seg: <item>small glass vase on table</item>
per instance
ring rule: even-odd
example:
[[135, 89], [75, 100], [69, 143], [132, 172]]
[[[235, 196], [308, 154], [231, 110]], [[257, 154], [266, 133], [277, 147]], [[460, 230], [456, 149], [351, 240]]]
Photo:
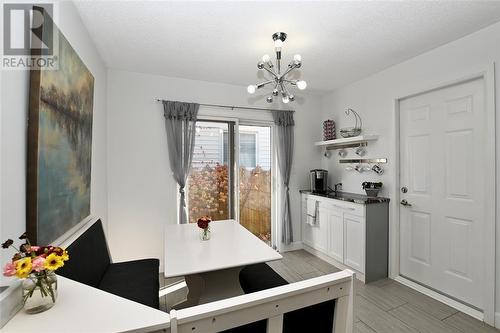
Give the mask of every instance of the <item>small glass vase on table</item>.
[[17, 251], [14, 255], [11, 261], [6, 264], [3, 269], [3, 276], [14, 276], [22, 280], [22, 296], [25, 312], [30, 314], [42, 312], [48, 310], [55, 304], [57, 297], [57, 277], [54, 271], [63, 266], [65, 261], [69, 260], [69, 256], [66, 250], [59, 247], [51, 246], [37, 246], [31, 245], [25, 233], [24, 234], [18, 238], [25, 241], [18, 248], [14, 245], [14, 241], [9, 239], [2, 244], [2, 247], [6, 249], [12, 247]]
[[54, 305], [57, 298], [57, 275], [52, 271], [30, 274], [22, 283], [24, 307], [25, 312], [32, 314], [42, 312], [49, 309]]
[[200, 238], [204, 241], [209, 240], [211, 236], [210, 226], [211, 218], [208, 216], [204, 216], [200, 218], [199, 218], [197, 222], [198, 227], [201, 229]]

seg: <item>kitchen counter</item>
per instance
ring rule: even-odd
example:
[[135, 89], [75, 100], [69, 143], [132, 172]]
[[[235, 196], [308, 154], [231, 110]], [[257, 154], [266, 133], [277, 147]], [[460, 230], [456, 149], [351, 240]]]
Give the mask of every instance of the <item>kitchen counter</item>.
[[373, 197], [359, 194], [344, 192], [331, 192], [323, 194], [316, 194], [309, 190], [301, 190], [301, 221], [302, 241], [305, 250], [314, 254], [324, 260], [341, 269], [351, 269], [357, 272], [356, 277], [366, 283], [388, 277], [389, 198]]
[[314, 193], [310, 190], [299, 190], [300, 193], [308, 194], [333, 199], [349, 202], [357, 203], [362, 204], [374, 204], [378, 203], [389, 202], [390, 200], [389, 198], [381, 197], [372, 197], [365, 195], [338, 191], [336, 192], [332, 191], [327, 193]]

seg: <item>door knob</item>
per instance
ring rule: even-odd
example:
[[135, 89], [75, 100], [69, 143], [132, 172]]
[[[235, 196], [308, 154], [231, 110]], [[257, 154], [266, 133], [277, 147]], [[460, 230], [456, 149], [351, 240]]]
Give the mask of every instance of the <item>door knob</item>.
[[407, 202], [408, 201], [404, 199], [402, 200], [401, 200], [400, 204], [407, 207], [411, 207], [412, 206], [411, 204]]

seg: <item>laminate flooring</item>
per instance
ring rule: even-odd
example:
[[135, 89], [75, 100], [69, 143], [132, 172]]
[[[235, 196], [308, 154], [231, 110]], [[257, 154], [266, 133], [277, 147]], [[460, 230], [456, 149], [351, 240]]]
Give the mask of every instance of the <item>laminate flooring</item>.
[[[446, 305], [399, 283], [390, 279], [384, 279], [367, 285], [357, 280], [357, 292], [355, 306], [355, 333], [399, 333], [410, 332], [433, 333], [500, 333], [500, 331]], [[290, 283], [299, 281], [339, 271], [339, 269], [303, 250], [284, 252], [282, 260], [268, 263], [274, 270]], [[161, 297], [161, 309], [168, 311], [171, 305], [184, 298], [187, 292], [184, 288], [166, 297]], [[164, 279], [160, 273], [160, 286], [168, 285], [176, 281], [171, 279]]]

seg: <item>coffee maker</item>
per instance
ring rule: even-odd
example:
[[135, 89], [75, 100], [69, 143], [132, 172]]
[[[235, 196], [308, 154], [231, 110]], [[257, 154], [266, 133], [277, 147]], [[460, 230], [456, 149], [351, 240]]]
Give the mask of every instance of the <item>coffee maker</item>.
[[323, 169], [312, 169], [314, 170], [310, 170], [310, 183], [311, 191], [314, 193], [327, 193], [328, 191], [328, 171]]

